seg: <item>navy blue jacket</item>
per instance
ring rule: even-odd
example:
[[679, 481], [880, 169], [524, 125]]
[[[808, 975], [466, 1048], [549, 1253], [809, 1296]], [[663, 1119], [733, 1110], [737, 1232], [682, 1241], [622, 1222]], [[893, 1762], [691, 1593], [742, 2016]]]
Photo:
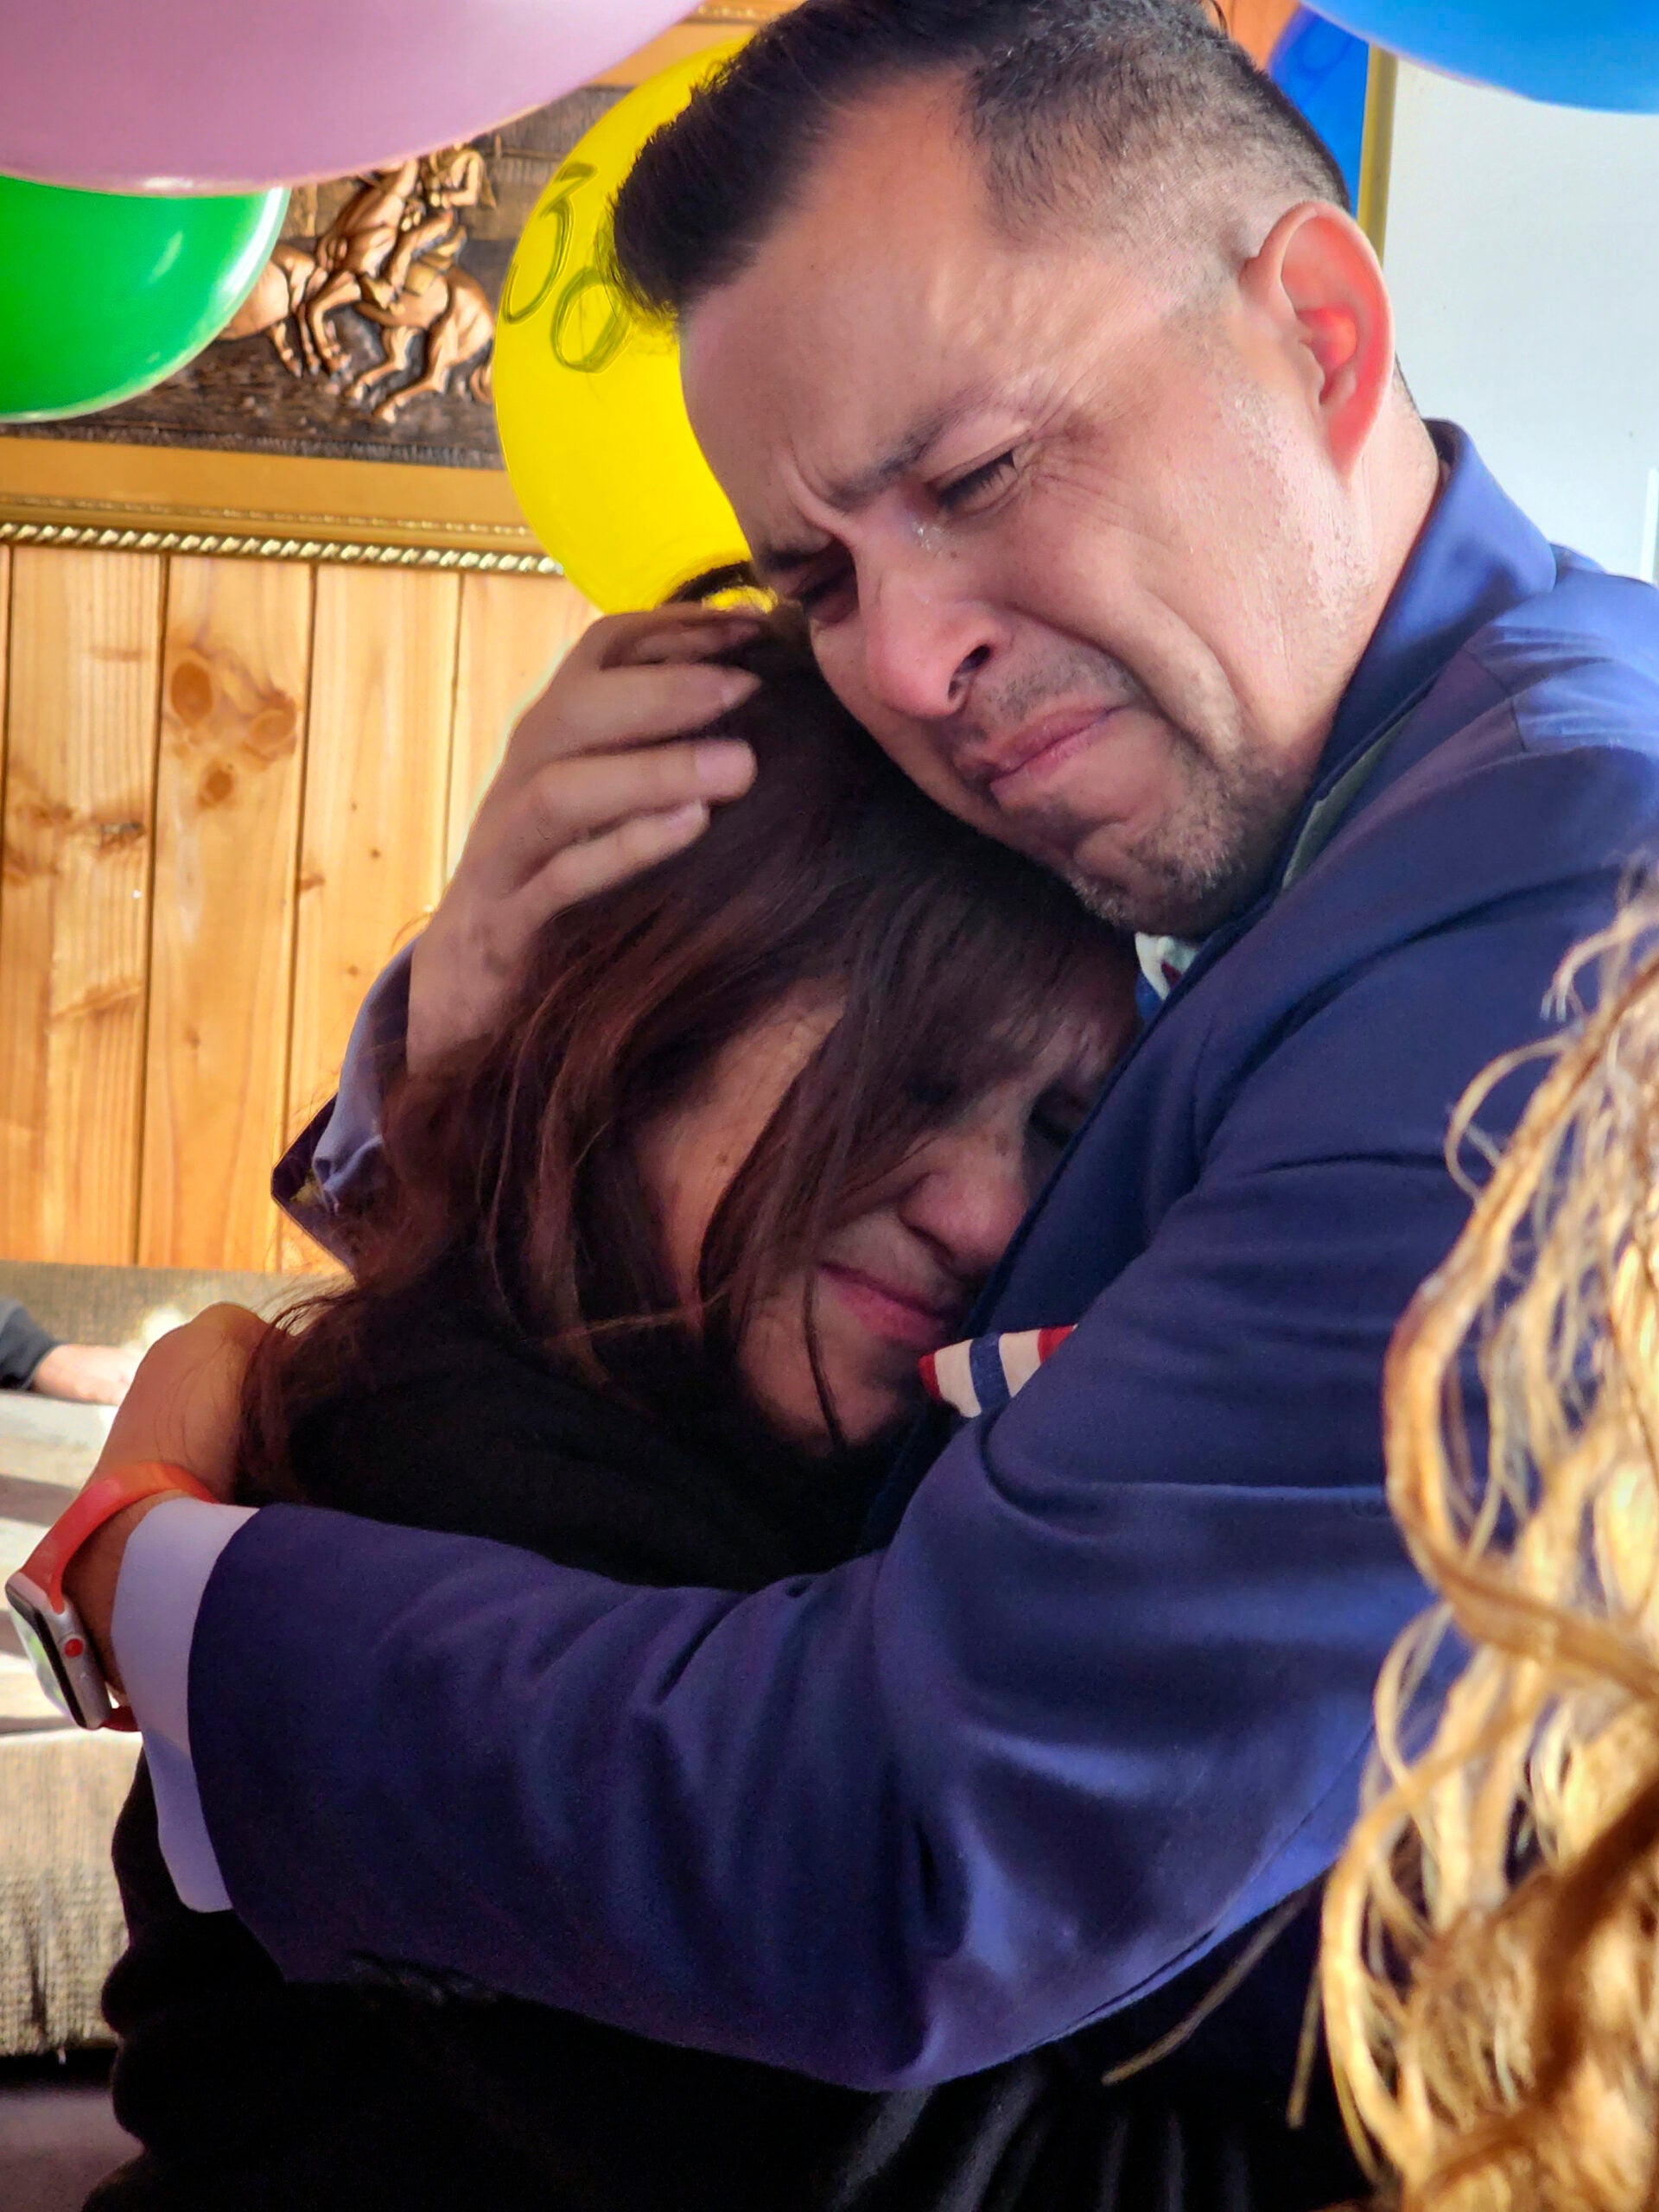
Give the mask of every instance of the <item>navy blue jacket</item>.
[[192, 1651], [191, 1744], [211, 1835], [237, 1909], [290, 1974], [339, 1978], [359, 1952], [416, 1962], [646, 2032], [871, 2088], [936, 2082], [1049, 2040], [1152, 1990], [1327, 1867], [1353, 1815], [1378, 1662], [1421, 1599], [1381, 1492], [1378, 1379], [1392, 1325], [1465, 1218], [1441, 1154], [1449, 1109], [1492, 1056], [1541, 1034], [1551, 974], [1573, 942], [1606, 920], [1628, 859], [1659, 847], [1659, 594], [1554, 550], [1499, 493], [1459, 435], [1442, 432], [1452, 476], [1340, 709], [1272, 893], [1215, 935], [1121, 1066], [987, 1296], [982, 1329], [1080, 1321], [1075, 1335], [1001, 1414], [963, 1427], [925, 1473], [883, 1547], [836, 1570], [751, 1593], [629, 1589], [494, 1545], [278, 1506], [235, 1535], [208, 1583]]

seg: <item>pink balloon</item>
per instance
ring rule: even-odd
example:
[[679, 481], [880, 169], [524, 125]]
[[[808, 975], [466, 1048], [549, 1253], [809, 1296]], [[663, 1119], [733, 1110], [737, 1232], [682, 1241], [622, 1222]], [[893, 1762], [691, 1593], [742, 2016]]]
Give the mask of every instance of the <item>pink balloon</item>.
[[476, 135], [563, 94], [621, 60], [685, 13], [686, 0], [0, 0], [0, 173], [61, 185], [130, 192], [245, 191], [361, 172]]

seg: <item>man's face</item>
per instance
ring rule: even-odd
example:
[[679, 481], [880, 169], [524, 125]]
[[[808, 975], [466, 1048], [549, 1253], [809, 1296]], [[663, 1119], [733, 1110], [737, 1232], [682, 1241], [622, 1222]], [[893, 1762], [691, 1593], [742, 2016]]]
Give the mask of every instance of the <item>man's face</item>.
[[1061, 872], [1114, 921], [1192, 935], [1212, 926], [1255, 887], [1307, 785], [1354, 658], [1356, 613], [1367, 588], [1349, 507], [1321, 441], [1308, 361], [1224, 270], [1179, 273], [1179, 255], [1112, 248], [1059, 221], [1018, 243], [995, 222], [947, 86], [905, 87], [860, 108], [819, 162], [806, 194], [741, 276], [696, 306], [682, 333], [686, 394], [696, 431], [771, 581], [806, 608], [820, 664], [837, 694], [919, 785], [962, 817]]

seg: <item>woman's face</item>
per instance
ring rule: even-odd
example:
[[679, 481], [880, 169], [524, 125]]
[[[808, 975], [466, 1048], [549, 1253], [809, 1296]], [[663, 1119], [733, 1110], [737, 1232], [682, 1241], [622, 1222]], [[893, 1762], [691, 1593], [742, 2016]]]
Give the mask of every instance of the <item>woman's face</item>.
[[[870, 1442], [903, 1421], [919, 1403], [918, 1358], [957, 1338], [976, 1294], [1084, 1116], [1122, 1038], [1122, 1016], [1099, 1011], [1119, 999], [1091, 969], [1079, 974], [1071, 1005], [1058, 1006], [1053, 1027], [1001, 1083], [942, 1112], [941, 1122], [858, 1216], [832, 1232], [810, 1274], [798, 1271], [762, 1302], [742, 1336], [738, 1363], [749, 1391], [775, 1429], [810, 1448], [830, 1441], [807, 1347], [804, 1306], [810, 1288], [821, 1367], [846, 1442]], [[835, 1004], [797, 1000], [732, 1041], [714, 1063], [696, 1095], [646, 1133], [642, 1163], [660, 1208], [668, 1259], [682, 1296], [693, 1301], [702, 1243], [715, 1210], [789, 1088], [837, 1018]]]

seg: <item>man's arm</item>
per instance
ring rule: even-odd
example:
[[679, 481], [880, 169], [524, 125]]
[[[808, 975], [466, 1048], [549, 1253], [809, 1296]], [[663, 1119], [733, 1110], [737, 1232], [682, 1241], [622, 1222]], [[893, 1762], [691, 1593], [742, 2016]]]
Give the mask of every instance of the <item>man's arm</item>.
[[[961, 1433], [924, 1481], [886, 1552], [753, 1596], [627, 1590], [492, 1547], [274, 1507], [234, 1535], [207, 1585], [192, 1656], [190, 1734], [209, 1830], [235, 1906], [290, 1974], [339, 1978], [362, 1952], [450, 1970], [628, 2027], [870, 2087], [928, 2082], [990, 2063], [1136, 1995], [1321, 1871], [1351, 1820], [1376, 1665], [1422, 1595], [1383, 1510], [1377, 1409], [1382, 1352], [1398, 1313], [1451, 1244], [1466, 1210], [1439, 1155], [1447, 1110], [1491, 1056], [1535, 1034], [1547, 977], [1567, 945], [1605, 919], [1612, 882], [1573, 855], [1612, 853], [1653, 817], [1650, 769], [1529, 757], [1513, 765], [1529, 825], [1497, 839], [1486, 777], [1459, 776], [1441, 817], [1377, 808], [1365, 873], [1330, 874], [1344, 939], [1309, 879], [1296, 896], [1309, 982], [1252, 1031], [1218, 971], [1216, 1027], [1249, 1033], [1205, 1091], [1203, 1176], [1005, 1413]], [[1076, 1243], [1090, 1234], [1086, 1142], [1043, 1208]], [[1407, 897], [1415, 869], [1438, 887], [1482, 871], [1492, 880], [1478, 912]], [[1158, 1141], [1192, 1143], [1196, 1106], [1168, 1103]], [[1319, 976], [1325, 938], [1351, 943], [1370, 930], [1363, 954]], [[1162, 1035], [1189, 1035], [1205, 981]]]
[[285, 1213], [315, 1241], [342, 1262], [349, 1260], [347, 1217], [372, 1196], [379, 1165], [381, 1122], [387, 1084], [404, 1065], [412, 947], [405, 947], [378, 978], [354, 1020], [335, 1096], [312, 1121], [274, 1170], [271, 1194]]
[[[886, 1552], [754, 1596], [626, 1590], [482, 1545], [271, 1508], [234, 1536], [206, 1588], [192, 1669], [191, 1739], [210, 1832], [235, 1906], [291, 1974], [337, 1978], [359, 1952], [447, 1969], [641, 2031], [870, 2087], [931, 2082], [996, 2062], [1142, 1992], [1326, 1866], [1352, 1819], [1377, 1664], [1421, 1597], [1382, 1501], [1376, 1398], [1383, 1345], [1413, 1287], [1451, 1244], [1465, 1208], [1438, 1155], [1451, 1049], [1401, 1050], [1402, 1007], [1502, 1001], [1504, 948], [1475, 931], [1462, 947], [1411, 946], [1306, 1020], [1237, 1094], [1205, 1177], [1003, 1415], [963, 1432], [925, 1478]], [[1514, 994], [1490, 1018], [1510, 1038], [1530, 1026]], [[1487, 1056], [1467, 1017], [1457, 1051]]]

